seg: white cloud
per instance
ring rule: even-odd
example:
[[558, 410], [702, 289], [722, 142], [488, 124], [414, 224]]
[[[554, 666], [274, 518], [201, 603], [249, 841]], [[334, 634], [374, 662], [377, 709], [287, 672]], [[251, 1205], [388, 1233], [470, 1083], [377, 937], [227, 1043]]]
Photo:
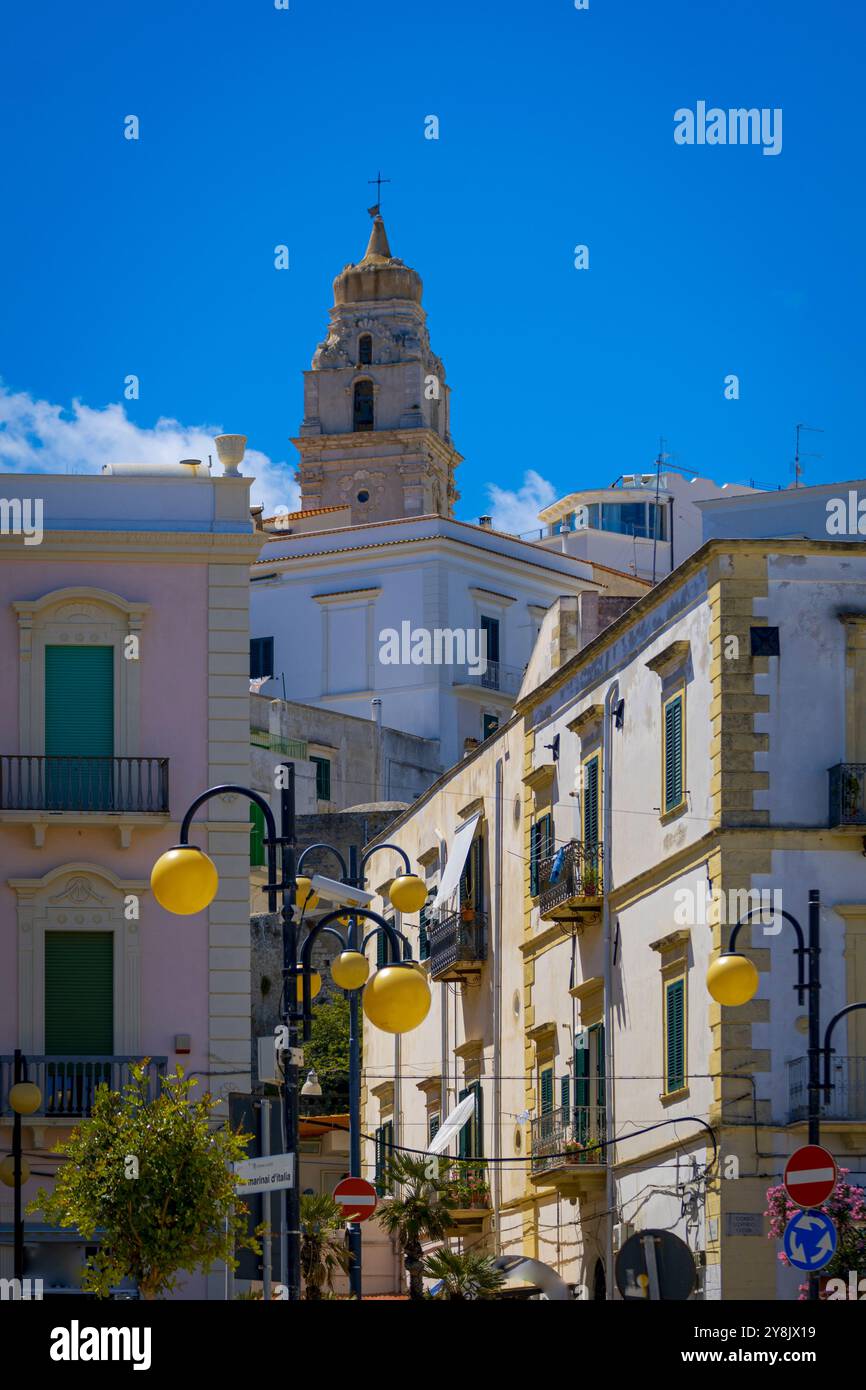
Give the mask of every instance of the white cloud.
[[[11, 393], [0, 380], [0, 467], [10, 472], [100, 473], [103, 464], [125, 462], [165, 464], [178, 462], [181, 458], [213, 458], [215, 475], [221, 472], [213, 437], [223, 432], [218, 426], [203, 425], [188, 427], [173, 419], [160, 418], [152, 429], [140, 427], [128, 418], [122, 404], [111, 404], [101, 409], [93, 409], [76, 400], [69, 409], [34, 398], [26, 392]], [[258, 450], [248, 448], [242, 468], [244, 473], [255, 477], [250, 498], [254, 505], [263, 503], [268, 516], [281, 504], [294, 511], [299, 505], [299, 489], [288, 463], [274, 461]]]
[[517, 534], [539, 528], [538, 513], [557, 499], [558, 494], [554, 486], [534, 470], [526, 470], [521, 487], [514, 491], [503, 489], [494, 483], [487, 486], [494, 528]]

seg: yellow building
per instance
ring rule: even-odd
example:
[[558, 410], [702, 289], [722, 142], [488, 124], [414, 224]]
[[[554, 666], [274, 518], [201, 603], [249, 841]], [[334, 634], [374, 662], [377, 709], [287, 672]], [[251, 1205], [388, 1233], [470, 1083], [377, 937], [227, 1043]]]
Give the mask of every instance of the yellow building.
[[[632, 1231], [660, 1227], [679, 1235], [694, 1253], [698, 1298], [796, 1297], [797, 1277], [782, 1267], [765, 1230], [766, 1189], [779, 1181], [786, 1157], [806, 1138], [806, 1005], [797, 1001], [793, 929], [778, 913], [791, 913], [806, 932], [809, 890], [821, 894], [822, 1027], [847, 1003], [866, 998], [866, 782], [865, 545], [860, 542], [718, 540], [706, 545], [577, 653], [568, 599], [548, 611], [511, 720], [437, 783], [385, 832], [425, 873], [431, 893], [423, 924], [398, 922], [430, 969], [435, 1001], [424, 1025], [397, 1041], [366, 1030], [365, 1132], [418, 1151], [462, 1096], [476, 1096], [475, 1118], [459, 1137], [460, 1153], [489, 1160], [491, 1207], [459, 1216], [460, 1237], [495, 1253], [530, 1255], [550, 1265], [585, 1298], [610, 1294], [616, 1251]], [[821, 1137], [861, 1183], [866, 1132], [866, 1010], [838, 1025]], [[761, 972], [757, 996], [739, 1009], [723, 1009], [707, 994], [706, 974], [740, 916], [761, 907], [767, 914], [737, 939]]]

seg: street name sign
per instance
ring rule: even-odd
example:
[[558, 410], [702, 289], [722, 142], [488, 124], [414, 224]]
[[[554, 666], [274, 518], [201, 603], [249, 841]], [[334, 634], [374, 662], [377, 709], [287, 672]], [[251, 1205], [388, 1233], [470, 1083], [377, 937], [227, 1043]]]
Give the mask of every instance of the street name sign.
[[805, 1208], [820, 1207], [831, 1195], [838, 1179], [838, 1171], [836, 1163], [829, 1151], [818, 1145], [804, 1145], [793, 1153], [786, 1164], [783, 1181], [788, 1195], [795, 1204]]
[[234, 1164], [234, 1171], [236, 1178], [246, 1180], [237, 1184], [236, 1191], [240, 1194], [253, 1194], [290, 1188], [294, 1186], [294, 1154], [280, 1154], [240, 1161]]

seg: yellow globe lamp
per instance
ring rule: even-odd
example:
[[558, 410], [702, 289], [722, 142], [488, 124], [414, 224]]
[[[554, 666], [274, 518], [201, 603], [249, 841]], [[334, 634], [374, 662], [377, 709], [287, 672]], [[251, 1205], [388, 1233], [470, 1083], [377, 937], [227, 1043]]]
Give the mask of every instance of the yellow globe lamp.
[[[15, 1165], [13, 1156], [9, 1155], [0, 1160], [0, 1182], [9, 1187], [15, 1187]], [[28, 1181], [30, 1177], [30, 1167], [23, 1155], [21, 1161], [21, 1178], [22, 1184]]]
[[331, 973], [334, 983], [343, 990], [353, 990], [358, 989], [365, 985], [369, 976], [369, 963], [365, 955], [361, 951], [345, 950], [331, 964]]
[[[309, 975], [310, 981], [310, 995], [311, 999], [316, 997], [320, 993], [322, 986], [322, 978], [318, 971], [312, 970]], [[303, 999], [303, 973], [299, 973], [296, 980], [297, 998], [299, 1004]]]
[[216, 866], [206, 853], [194, 845], [177, 845], [168, 850], [156, 861], [151, 873], [151, 887], [158, 903], [166, 910], [177, 915], [192, 915], [207, 908], [216, 895], [219, 882]]
[[414, 874], [403, 874], [394, 879], [389, 890], [389, 897], [393, 906], [402, 913], [412, 913], [421, 909], [427, 900], [427, 888], [423, 881]]
[[722, 1005], [737, 1006], [747, 1003], [755, 996], [759, 985], [759, 975], [754, 963], [746, 956], [737, 952], [723, 952], [710, 966], [707, 973], [707, 987], [712, 998]]
[[24, 1116], [34, 1114], [40, 1107], [42, 1100], [41, 1090], [32, 1082], [23, 1081], [15, 1084], [10, 1088], [8, 1097], [10, 1106], [15, 1113]]
[[367, 983], [363, 995], [363, 1011], [373, 1025], [383, 1031], [394, 1034], [401, 1034], [411, 1031], [422, 1023], [428, 1014], [431, 1003], [431, 992], [426, 976], [407, 961], [391, 963], [377, 970]]
[[318, 904], [319, 899], [312, 887], [312, 882], [309, 877], [301, 876], [296, 879], [296, 895], [295, 902], [297, 907], [302, 910], [307, 909], [314, 910]]

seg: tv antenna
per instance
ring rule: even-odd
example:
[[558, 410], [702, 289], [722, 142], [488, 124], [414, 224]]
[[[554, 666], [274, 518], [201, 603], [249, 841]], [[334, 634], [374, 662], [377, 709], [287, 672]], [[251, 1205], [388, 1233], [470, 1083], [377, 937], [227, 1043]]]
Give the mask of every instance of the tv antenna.
[[822, 428], [809, 426], [801, 422], [795, 426], [795, 458], [792, 466], [794, 474], [794, 488], [799, 488], [802, 471], [801, 458], [821, 458], [822, 454], [814, 453], [801, 454], [800, 437], [802, 431], [809, 432], [825, 432]]

